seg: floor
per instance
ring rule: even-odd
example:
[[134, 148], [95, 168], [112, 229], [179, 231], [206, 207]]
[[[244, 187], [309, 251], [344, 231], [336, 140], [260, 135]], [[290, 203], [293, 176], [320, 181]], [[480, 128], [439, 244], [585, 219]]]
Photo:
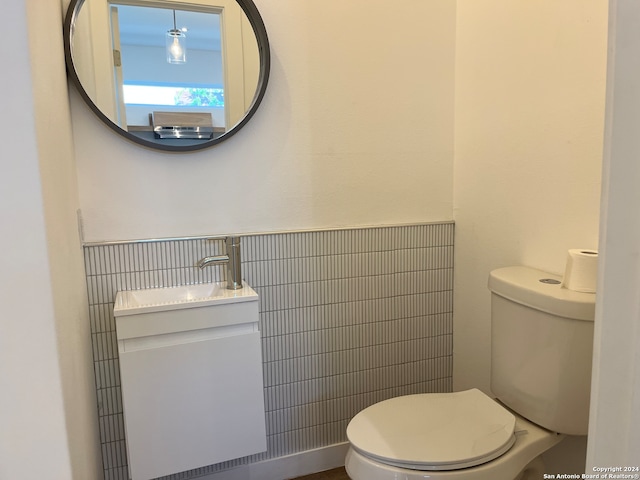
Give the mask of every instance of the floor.
[[294, 480], [349, 480], [349, 479], [344, 468], [338, 468], [302, 477], [298, 477], [298, 478]]

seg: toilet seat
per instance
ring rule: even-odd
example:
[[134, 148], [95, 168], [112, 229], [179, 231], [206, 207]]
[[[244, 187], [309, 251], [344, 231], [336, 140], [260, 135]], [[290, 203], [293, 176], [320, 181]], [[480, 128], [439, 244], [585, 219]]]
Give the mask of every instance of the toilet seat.
[[491, 461], [507, 452], [515, 442], [514, 428], [516, 419], [511, 413], [479, 390], [474, 389], [460, 392], [423, 394], [401, 396], [377, 403], [363, 410], [352, 419], [347, 428], [347, 437], [353, 449], [365, 456], [380, 462], [397, 467], [416, 470], [453, 470], [471, 467]]

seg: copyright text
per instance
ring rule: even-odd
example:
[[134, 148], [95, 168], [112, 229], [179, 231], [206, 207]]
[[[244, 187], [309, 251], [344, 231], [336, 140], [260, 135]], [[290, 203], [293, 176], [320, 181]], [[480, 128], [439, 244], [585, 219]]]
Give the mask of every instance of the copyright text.
[[596, 479], [600, 480], [613, 479], [619, 479], [640, 480], [640, 467], [636, 466], [631, 467], [593, 467], [593, 473], [573, 474], [559, 473], [551, 474], [545, 473], [542, 479], [549, 480], [578, 479]]

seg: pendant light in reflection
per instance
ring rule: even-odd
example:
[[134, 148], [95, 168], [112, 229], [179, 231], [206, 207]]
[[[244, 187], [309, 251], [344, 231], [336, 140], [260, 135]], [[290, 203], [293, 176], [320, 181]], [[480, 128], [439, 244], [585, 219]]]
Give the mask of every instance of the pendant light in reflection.
[[166, 34], [166, 52], [167, 62], [171, 64], [181, 64], [186, 63], [186, 37], [185, 33], [176, 27], [176, 13], [173, 9], [173, 29], [168, 30]]

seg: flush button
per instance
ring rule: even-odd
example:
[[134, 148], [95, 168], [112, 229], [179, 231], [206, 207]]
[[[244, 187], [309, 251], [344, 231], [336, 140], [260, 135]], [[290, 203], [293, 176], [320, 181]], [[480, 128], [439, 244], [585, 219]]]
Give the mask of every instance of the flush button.
[[561, 283], [561, 282], [555, 279], [545, 278], [538, 280], [542, 283], [556, 285]]

